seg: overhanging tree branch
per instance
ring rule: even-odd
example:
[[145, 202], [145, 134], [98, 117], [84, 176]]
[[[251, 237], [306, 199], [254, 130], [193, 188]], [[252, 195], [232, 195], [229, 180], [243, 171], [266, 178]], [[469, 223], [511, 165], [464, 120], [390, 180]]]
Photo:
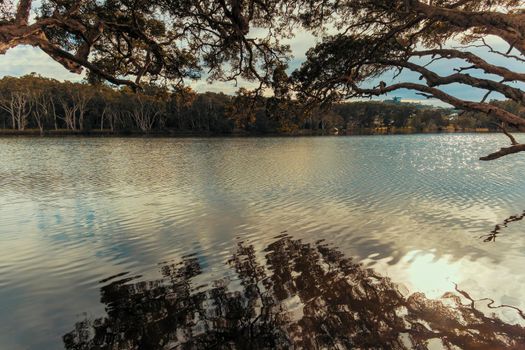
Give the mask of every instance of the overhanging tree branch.
[[435, 6], [424, 3], [418, 0], [408, 0], [412, 8], [418, 13], [430, 19], [435, 19], [443, 21], [459, 28], [466, 30], [474, 28], [482, 28], [485, 33], [498, 36], [505, 40], [512, 47], [514, 47], [525, 55], [525, 13], [507, 13], [492, 11], [471, 11]]
[[433, 57], [437, 55], [444, 58], [451, 59], [457, 58], [458, 59], [462, 59], [470, 63], [477, 69], [483, 70], [485, 73], [498, 75], [508, 81], [520, 81], [525, 82], [525, 74], [523, 73], [512, 71], [507, 68], [491, 64], [480, 57], [470, 52], [467, 52], [454, 49], [432, 49], [428, 50], [412, 51], [409, 55], [421, 57], [426, 56], [431, 56]]
[[407, 61], [389, 60], [378, 60], [377, 63], [393, 67], [403, 67], [419, 73], [426, 79], [428, 86], [432, 87], [456, 83], [459, 83], [486, 90], [498, 92], [510, 99], [520, 103], [525, 103], [525, 94], [521, 89], [510, 86], [503, 83], [485, 79], [478, 78], [465, 74], [458, 73], [447, 76], [441, 76], [422, 66]]
[[517, 153], [525, 151], [525, 144], [518, 144], [509, 147], [505, 147], [500, 149], [499, 151], [495, 152], [483, 157], [480, 157], [480, 160], [484, 161], [488, 161], [497, 159], [508, 155]]
[[347, 96], [348, 97], [379, 96], [389, 92], [395, 91], [401, 89], [406, 89], [418, 91], [432, 96], [440, 100], [448, 103], [457, 108], [471, 111], [480, 112], [492, 115], [505, 122], [516, 125], [525, 125], [525, 119], [522, 118], [499, 107], [487, 103], [483, 103], [461, 100], [436, 88], [430, 87], [426, 85], [407, 82], [395, 84], [381, 88], [369, 89], [361, 88], [356, 84], [352, 82], [347, 82], [351, 88], [351, 91]]
[[[510, 48], [501, 56], [509, 59], [513, 48], [523, 57], [525, 50], [525, 10], [522, 3], [510, 0], [446, 0], [434, 1], [404, 0], [385, 1], [379, 0], [348, 1], [338, 8], [334, 0], [335, 11], [339, 17], [333, 20], [340, 32], [329, 37], [307, 52], [307, 61], [293, 75], [302, 97], [306, 99], [320, 99], [327, 102], [354, 97], [378, 96], [400, 89], [410, 89], [427, 98], [436, 98], [461, 110], [485, 114], [511, 126], [524, 127], [525, 123], [522, 111], [516, 109], [506, 110], [499, 104], [487, 99], [490, 94], [496, 91], [525, 109], [525, 94], [521, 87], [511, 82], [525, 82], [525, 74], [502, 64], [489, 63], [489, 56], [483, 58], [471, 51], [469, 45], [489, 35], [495, 35], [508, 43]], [[485, 90], [483, 98], [480, 103], [459, 98], [437, 88], [450, 84], [461, 84], [467, 87]], [[389, 85], [383, 82], [376, 88], [362, 88], [374, 80], [385, 79], [384, 73], [393, 69], [398, 71], [409, 70], [420, 74], [421, 84], [410, 81], [397, 82], [401, 75], [396, 74], [395, 83]], [[454, 73], [447, 75], [434, 71], [432, 63], [438, 60], [448, 60]], [[499, 152], [498, 156], [519, 152], [522, 148], [507, 130], [503, 130], [514, 145]], [[462, 44], [462, 49], [451, 48], [451, 39]], [[418, 63], [420, 58], [430, 58], [428, 64]], [[482, 159], [498, 159], [493, 155]]]

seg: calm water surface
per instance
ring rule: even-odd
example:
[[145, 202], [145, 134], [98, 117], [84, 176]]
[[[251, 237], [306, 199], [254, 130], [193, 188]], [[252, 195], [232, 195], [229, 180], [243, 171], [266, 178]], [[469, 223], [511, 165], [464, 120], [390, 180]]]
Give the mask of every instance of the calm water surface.
[[[486, 242], [481, 238], [509, 216], [522, 213], [525, 208], [525, 155], [517, 155], [484, 164], [476, 159], [507, 143], [505, 136], [465, 134], [361, 137], [212, 139], [56, 138], [0, 138], [0, 349], [111, 348], [115, 349], [172, 348], [184, 343], [191, 348], [215, 347], [226, 342], [246, 349], [257, 345], [271, 347], [368, 347], [374, 339], [407, 347], [422, 345], [437, 348], [445, 342], [429, 332], [443, 335], [472, 322], [477, 328], [462, 332], [462, 339], [491, 332], [477, 326], [490, 323], [499, 330], [494, 338], [524, 340], [523, 317], [517, 308], [525, 309], [525, 222], [515, 222], [502, 229], [495, 242]], [[455, 342], [461, 348], [474, 344]], [[514, 307], [494, 308], [502, 304]]]

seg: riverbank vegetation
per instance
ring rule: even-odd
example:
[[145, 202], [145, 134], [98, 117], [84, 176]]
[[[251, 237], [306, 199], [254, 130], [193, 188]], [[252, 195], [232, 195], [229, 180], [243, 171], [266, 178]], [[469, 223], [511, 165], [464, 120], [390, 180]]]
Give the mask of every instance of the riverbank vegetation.
[[[348, 103], [337, 103], [325, 108], [319, 106], [307, 106], [282, 94], [269, 97], [256, 96], [253, 92], [241, 89], [233, 96], [220, 93], [197, 93], [188, 87], [168, 89], [150, 84], [138, 93], [128, 88], [114, 88], [102, 83], [96, 84], [60, 82], [35, 75], [28, 75], [21, 78], [6, 77], [0, 80], [0, 126], [2, 134], [51, 134], [58, 135], [78, 133], [103, 134], [237, 134], [322, 134], [383, 133], [486, 131], [495, 129], [495, 120], [482, 114], [462, 113], [449, 109], [395, 101], [363, 101]], [[507, 108], [513, 108], [512, 102], [500, 103]]]

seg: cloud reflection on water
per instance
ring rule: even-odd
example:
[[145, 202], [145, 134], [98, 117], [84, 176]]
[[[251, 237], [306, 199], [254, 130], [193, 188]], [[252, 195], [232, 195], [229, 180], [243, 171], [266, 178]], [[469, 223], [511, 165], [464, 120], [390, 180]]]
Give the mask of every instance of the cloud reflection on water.
[[487, 164], [477, 162], [476, 156], [485, 153], [501, 140], [499, 135], [466, 135], [426, 135], [332, 138], [169, 139], [1, 138], [0, 194], [0, 324], [0, 349], [57, 349], [62, 334], [69, 330], [79, 310], [98, 316], [103, 310], [98, 301], [98, 281], [108, 275], [129, 271], [147, 281], [158, 278], [155, 263], [195, 253], [203, 272], [192, 279], [200, 283], [234, 277], [223, 265], [231, 255], [237, 239], [249, 242], [259, 252], [272, 242], [272, 233], [287, 230], [295, 237], [309, 243], [321, 238], [358, 262], [365, 258], [367, 266], [403, 285], [411, 292], [421, 291], [430, 296], [440, 296], [447, 286], [453, 291], [455, 282], [476, 298], [491, 296], [498, 302], [525, 308], [522, 292], [525, 285], [522, 222], [508, 227], [494, 245], [478, 238], [500, 220], [525, 208], [525, 161], [517, 156], [512, 161]]

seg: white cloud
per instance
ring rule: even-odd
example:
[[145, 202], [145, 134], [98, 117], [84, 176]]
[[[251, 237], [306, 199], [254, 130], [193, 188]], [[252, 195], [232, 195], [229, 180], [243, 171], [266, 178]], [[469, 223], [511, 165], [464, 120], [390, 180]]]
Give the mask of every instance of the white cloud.
[[46, 77], [53, 78], [59, 80], [64, 80], [79, 81], [83, 79], [84, 75], [82, 75], [71, 73], [58, 63], [52, 59], [40, 49], [25, 45], [11, 49], [4, 55], [0, 55], [0, 77], [9, 76], [19, 77], [34, 72]]

